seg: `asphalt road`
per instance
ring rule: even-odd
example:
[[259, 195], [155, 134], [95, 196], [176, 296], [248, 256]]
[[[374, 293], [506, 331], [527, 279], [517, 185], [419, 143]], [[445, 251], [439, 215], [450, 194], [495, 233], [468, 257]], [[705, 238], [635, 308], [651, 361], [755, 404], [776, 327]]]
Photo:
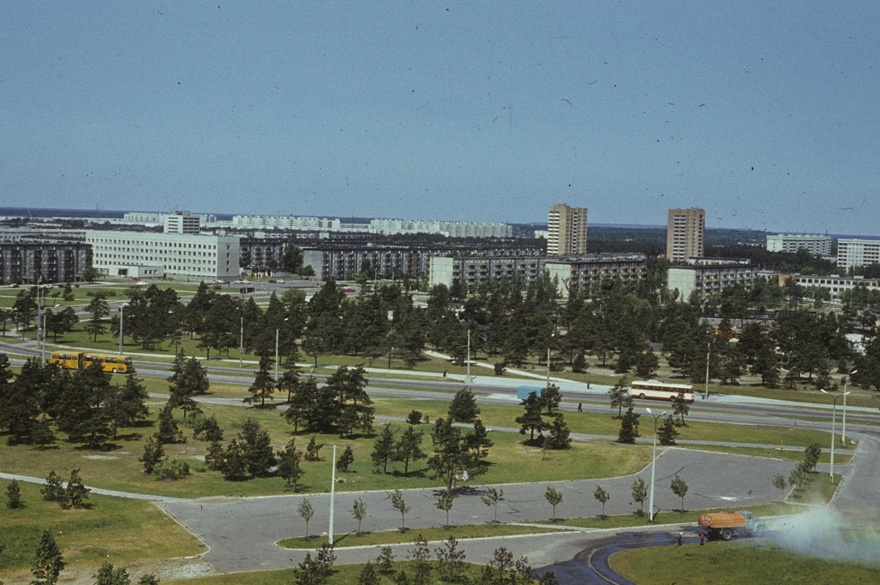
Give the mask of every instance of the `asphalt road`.
[[[213, 499], [185, 502], [161, 502], [157, 504], [211, 547], [203, 558], [224, 572], [290, 567], [304, 557], [305, 552], [280, 549], [273, 544], [282, 538], [305, 535], [306, 525], [296, 511], [302, 499], [308, 498], [316, 511], [309, 524], [310, 534], [328, 532], [330, 494], [313, 494], [237, 499]], [[690, 487], [685, 500], [685, 508], [735, 507], [744, 508], [780, 500], [781, 493], [770, 484], [774, 474], [788, 472], [792, 463], [764, 458], [730, 456], [716, 453], [672, 448], [657, 457], [654, 504], [658, 511], [679, 509], [682, 501], [670, 491], [670, 482], [677, 473], [685, 479]], [[595, 487], [600, 484], [612, 496], [606, 505], [606, 513], [612, 515], [636, 512], [638, 506], [631, 501], [630, 488], [635, 476], [596, 480], [524, 483], [500, 486], [506, 499], [499, 504], [498, 519], [502, 522], [549, 522], [553, 510], [543, 497], [547, 486], [553, 486], [564, 496], [557, 508], [557, 518], [600, 515], [602, 506], [592, 497]], [[527, 556], [534, 567], [573, 559], [577, 548], [590, 539], [583, 533], [509, 538], [500, 543], [494, 539], [464, 544], [469, 557], [478, 562], [486, 562], [495, 548], [502, 544], [517, 555]], [[361, 528], [368, 531], [391, 530], [401, 527], [401, 516], [392, 508], [388, 492], [337, 493], [334, 533], [339, 538], [358, 527], [350, 512], [356, 497], [365, 500], [368, 515]], [[437, 491], [432, 489], [404, 490], [405, 501], [411, 508], [404, 523], [415, 535], [420, 528], [445, 524], [445, 514], [434, 506]], [[471, 524], [492, 521], [492, 509], [482, 503], [484, 486], [475, 486], [458, 497], [450, 514], [452, 524]], [[374, 560], [378, 551], [374, 546], [367, 549], [336, 549], [340, 563]], [[691, 525], [697, 520], [692, 515], [682, 514], [682, 522]], [[650, 483], [649, 467], [637, 474]], [[398, 547], [404, 550], [412, 545]]]

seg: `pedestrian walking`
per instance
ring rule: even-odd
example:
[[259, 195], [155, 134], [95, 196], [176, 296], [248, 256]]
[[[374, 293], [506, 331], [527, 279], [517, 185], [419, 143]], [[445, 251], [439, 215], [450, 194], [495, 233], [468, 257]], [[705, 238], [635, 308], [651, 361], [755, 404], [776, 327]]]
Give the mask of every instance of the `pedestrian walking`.
[[682, 546], [683, 538], [683, 533], [681, 532], [680, 531], [677, 538], [677, 542], [678, 546]]
[[704, 545], [705, 537], [705, 532], [706, 531], [702, 530], [700, 532], [700, 545], [702, 546]]
[[582, 404], [580, 401], [578, 404], [577, 411], [579, 412], [583, 412], [582, 405]]

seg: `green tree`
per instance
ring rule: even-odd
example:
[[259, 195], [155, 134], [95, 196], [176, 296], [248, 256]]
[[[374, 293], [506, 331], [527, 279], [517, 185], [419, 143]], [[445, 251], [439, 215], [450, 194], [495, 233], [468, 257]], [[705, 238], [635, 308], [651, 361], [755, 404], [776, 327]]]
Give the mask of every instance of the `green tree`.
[[411, 508], [406, 504], [403, 493], [396, 488], [391, 495], [392, 506], [397, 512], [401, 514], [401, 518], [402, 522], [401, 526], [401, 530], [405, 530], [405, 515]]
[[516, 418], [515, 422], [520, 425], [520, 434], [530, 433], [529, 443], [535, 442], [535, 431], [540, 432], [544, 430], [545, 424], [542, 415], [542, 404], [536, 392], [531, 392], [521, 403], [525, 410], [524, 414]]
[[420, 533], [416, 538], [414, 542], [414, 548], [409, 550], [409, 557], [414, 566], [414, 572], [413, 585], [428, 585], [431, 571], [430, 554], [425, 538]]
[[277, 452], [278, 468], [278, 474], [295, 493], [299, 482], [305, 472], [302, 466], [302, 462], [303, 456], [302, 451], [296, 449], [295, 439], [291, 439], [287, 444], [284, 449]]
[[548, 429], [548, 437], [545, 442], [545, 448], [550, 449], [568, 449], [571, 445], [570, 430], [561, 413], [559, 413], [559, 416], [554, 418]]
[[194, 356], [187, 360], [182, 353], [176, 356], [172, 368], [172, 374], [168, 379], [169, 383], [169, 405], [173, 408], [183, 408], [183, 418], [186, 419], [188, 412], [201, 412], [195, 400], [196, 396], [207, 393], [210, 386], [207, 374], [207, 368], [202, 366]]
[[61, 572], [67, 564], [63, 560], [62, 554], [50, 532], [45, 529], [42, 534], [31, 565], [31, 569], [34, 579], [30, 585], [53, 585], [57, 583]]
[[127, 571], [123, 566], [115, 570], [112, 563], [104, 562], [101, 566], [98, 571], [93, 577], [95, 580], [95, 585], [130, 585], [130, 579]]
[[243, 402], [251, 404], [259, 400], [261, 407], [265, 407], [265, 401], [267, 397], [271, 399], [276, 388], [276, 384], [270, 372], [270, 367], [272, 363], [272, 359], [266, 355], [262, 355], [259, 361], [259, 368], [255, 373], [255, 378], [253, 383], [248, 389], [250, 395], [244, 398]]
[[232, 439], [223, 451], [221, 460], [222, 464], [221, 471], [225, 479], [229, 480], [238, 481], [245, 479], [248, 471], [247, 462], [245, 458], [244, 449], [236, 439]]
[[374, 444], [373, 450], [371, 454], [371, 460], [376, 468], [381, 468], [383, 473], [387, 473], [387, 464], [392, 457], [395, 451], [394, 434], [390, 427], [390, 424], [386, 424]]
[[165, 457], [164, 449], [161, 442], [157, 441], [154, 437], [149, 437], [145, 443], [143, 453], [138, 459], [139, 462], [143, 463], [145, 473], [152, 474], [155, 468]]
[[106, 330], [101, 320], [109, 314], [109, 306], [106, 300], [106, 294], [100, 292], [95, 294], [89, 304], [86, 306], [85, 311], [93, 316], [84, 328], [91, 335], [93, 341], [97, 341], [97, 335], [104, 333]]
[[675, 440], [679, 433], [678, 433], [671, 415], [664, 420], [664, 422], [658, 430], [658, 439], [661, 445], [671, 446], [676, 444]]
[[647, 487], [643, 479], [638, 476], [631, 485], [631, 492], [633, 501], [637, 502], [640, 506], [638, 513], [640, 516], [644, 514], [644, 503], [648, 496]]
[[368, 562], [364, 564], [358, 576], [357, 585], [380, 585], [380, 578], [376, 567], [373, 563], [368, 561]]
[[314, 509], [309, 499], [305, 497], [300, 503], [298, 507], [298, 513], [302, 519], [306, 522], [306, 531], [305, 535], [307, 539], [309, 536], [309, 523], [314, 514]]
[[639, 418], [641, 415], [633, 412], [633, 408], [631, 405], [621, 420], [621, 424], [618, 438], [618, 442], [628, 444], [634, 444], [636, 439], [639, 435]]
[[618, 413], [617, 418], [622, 419], [622, 412], [623, 408], [628, 408], [632, 406], [632, 398], [629, 393], [625, 376], [618, 380], [618, 381], [607, 393], [610, 399], [610, 404], [611, 408], [618, 408]]
[[684, 479], [676, 474], [671, 483], [670, 487], [673, 492], [676, 496], [680, 497], [681, 501], [681, 511], [684, 512], [685, 511], [684, 504], [684, 498], [688, 491], [688, 486]]
[[261, 428], [258, 422], [249, 418], [242, 425], [242, 429], [239, 435], [239, 443], [242, 447], [245, 466], [249, 474], [258, 477], [265, 477], [271, 475], [271, 469], [277, 464], [271, 444], [271, 440], [267, 431]]
[[822, 451], [820, 444], [814, 442], [805, 449], [804, 462], [806, 468], [812, 471], [814, 471], [819, 461]]
[[458, 422], [465, 422], [469, 423], [473, 422], [480, 413], [480, 409], [476, 402], [476, 398], [473, 393], [467, 386], [457, 391], [451, 402], [448, 409], [448, 414], [451, 421]]
[[24, 503], [21, 496], [21, 492], [19, 482], [14, 479], [7, 485], [6, 493], [7, 491], [7, 496], [6, 507], [10, 509], [20, 509], [24, 507]]
[[158, 428], [155, 434], [156, 441], [162, 444], [171, 444], [184, 442], [183, 434], [179, 427], [175, 418], [174, 418], [171, 404], [167, 404], [160, 413], [158, 419]]
[[602, 512], [601, 517], [604, 518], [605, 516], [605, 505], [610, 498], [609, 493], [602, 487], [597, 485], [593, 495], [596, 500], [602, 504]]
[[366, 517], [367, 511], [365, 502], [360, 498], [356, 498], [353, 504], [352, 511], [352, 516], [358, 523], [357, 530], [357, 534], [361, 534], [361, 525], [364, 518]]
[[690, 405], [684, 394], [683, 390], [679, 392], [677, 396], [671, 398], [673, 415], [680, 416], [681, 425], [686, 427], [685, 418], [689, 413]]
[[450, 583], [456, 583], [464, 581], [466, 553], [458, 548], [458, 541], [451, 535], [447, 540], [442, 543], [442, 547], [437, 548], [435, 551], [438, 563], [438, 570], [443, 581]]
[[553, 515], [551, 520], [556, 521], [556, 507], [562, 502], [563, 498], [563, 494], [551, 486], [547, 486], [544, 496], [547, 501], [552, 507], [553, 511]]
[[86, 501], [89, 497], [90, 489], [84, 486], [79, 474], [80, 469], [73, 469], [65, 489], [65, 500], [68, 506], [75, 509], [85, 508], [87, 506]]
[[499, 501], [504, 501], [503, 490], [498, 489], [491, 487], [487, 487], [486, 495], [481, 498], [484, 504], [488, 506], [493, 506], [493, 523], [497, 523], [497, 509]]
[[62, 479], [52, 469], [46, 479], [46, 482], [40, 489], [42, 495], [44, 500], [49, 501], [62, 502], [65, 498], [65, 491]]
[[442, 491], [436, 498], [435, 507], [445, 512], [446, 514], [446, 522], [445, 526], [450, 526], [449, 521], [449, 513], [453, 506], [456, 496], [454, 492], [450, 491]]
[[466, 471], [471, 475], [479, 474], [485, 467], [468, 449], [466, 441], [462, 438], [460, 429], [454, 426], [451, 421], [441, 417], [436, 420], [432, 434], [432, 440], [434, 447], [434, 453], [428, 459], [427, 464], [432, 472], [432, 477], [442, 479], [447, 491], [451, 491], [454, 487], [457, 476], [462, 476]]
[[351, 446], [348, 445], [340, 457], [336, 462], [336, 470], [343, 472], [347, 472], [350, 466], [354, 461], [354, 454]]
[[394, 461], [404, 463], [404, 476], [408, 475], [409, 464], [414, 461], [424, 459], [428, 456], [421, 448], [424, 433], [421, 431], [416, 431], [412, 425], [408, 425], [406, 429], [401, 435], [400, 439], [395, 444], [390, 458]]

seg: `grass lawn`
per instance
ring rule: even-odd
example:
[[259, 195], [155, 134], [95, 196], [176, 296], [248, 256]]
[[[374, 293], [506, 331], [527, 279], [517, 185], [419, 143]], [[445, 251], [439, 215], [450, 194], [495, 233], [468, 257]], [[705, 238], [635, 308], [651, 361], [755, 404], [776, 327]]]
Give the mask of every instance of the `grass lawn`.
[[714, 585], [740, 585], [744, 583], [796, 583], [800, 585], [824, 585], [830, 583], [877, 583], [879, 567], [842, 562], [837, 562], [799, 555], [771, 546], [763, 546], [747, 541], [733, 542], [708, 542], [705, 546], [659, 547], [626, 550], [614, 554], [610, 560], [612, 568], [637, 585], [661, 583], [676, 583], [680, 585], [704, 585], [710, 582]]
[[[118, 566], [146, 560], [158, 560], [206, 553], [205, 547], [191, 534], [149, 502], [97, 495], [89, 495], [90, 509], [62, 510], [57, 503], [43, 501], [37, 485], [19, 482], [25, 507], [16, 511], [0, 506], [0, 541], [6, 546], [0, 557], [0, 579], [8, 583], [22, 583], [30, 579], [29, 567], [43, 530], [49, 530], [53, 535], [67, 563], [98, 566], [109, 558]], [[0, 489], [5, 496], [9, 481], [0, 479]]]

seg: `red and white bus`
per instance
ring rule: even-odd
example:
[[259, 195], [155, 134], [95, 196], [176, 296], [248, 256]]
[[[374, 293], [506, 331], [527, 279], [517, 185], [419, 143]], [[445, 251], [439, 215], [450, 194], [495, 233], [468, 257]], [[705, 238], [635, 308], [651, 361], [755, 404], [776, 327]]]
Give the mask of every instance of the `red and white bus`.
[[694, 400], [694, 395], [692, 386], [684, 384], [667, 383], [656, 381], [634, 381], [631, 385], [629, 393], [632, 398], [670, 401], [682, 393], [685, 401], [691, 404]]

